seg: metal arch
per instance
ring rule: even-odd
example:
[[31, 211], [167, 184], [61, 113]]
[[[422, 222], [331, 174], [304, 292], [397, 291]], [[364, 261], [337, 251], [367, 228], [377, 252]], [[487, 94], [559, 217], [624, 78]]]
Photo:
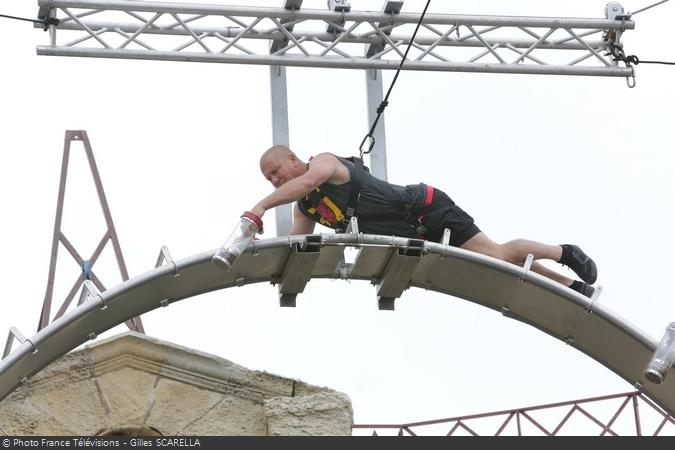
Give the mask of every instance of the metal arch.
[[[660, 386], [644, 381], [642, 374], [656, 347], [656, 341], [600, 304], [591, 305], [590, 299], [523, 268], [486, 256], [441, 244], [388, 236], [354, 234], [281, 237], [254, 242], [229, 272], [223, 272], [211, 263], [212, 250], [158, 267], [90, 298], [34, 335], [0, 362], [0, 400], [6, 397], [21, 383], [59, 357], [100, 333], [133, 317], [173, 302], [215, 290], [261, 282], [282, 282], [291, 294], [301, 293], [307, 280], [313, 278], [345, 278], [370, 281], [378, 285], [378, 294], [390, 304], [409, 286], [431, 290], [462, 298], [501, 312], [507, 316], [529, 324], [565, 342], [593, 358], [641, 390], [673, 416], [675, 411], [675, 377], [666, 378]], [[345, 264], [343, 254], [345, 247], [356, 247], [360, 252], [353, 264]], [[297, 268], [289, 274], [285, 269], [290, 263]]]

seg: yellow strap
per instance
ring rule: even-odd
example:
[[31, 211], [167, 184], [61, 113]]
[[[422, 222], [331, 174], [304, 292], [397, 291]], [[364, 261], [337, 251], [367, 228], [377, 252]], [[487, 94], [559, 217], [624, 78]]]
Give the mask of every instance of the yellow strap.
[[344, 215], [338, 206], [329, 199], [328, 197], [324, 196], [322, 200], [323, 200], [325, 204], [329, 207], [334, 214], [338, 222], [343, 220], [344, 219]]

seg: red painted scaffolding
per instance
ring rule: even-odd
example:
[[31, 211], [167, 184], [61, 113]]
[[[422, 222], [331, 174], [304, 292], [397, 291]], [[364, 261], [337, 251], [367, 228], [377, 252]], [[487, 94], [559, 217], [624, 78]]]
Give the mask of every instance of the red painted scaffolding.
[[502, 411], [402, 424], [354, 424], [353, 435], [392, 436], [428, 436], [432, 435], [459, 436], [551, 436], [574, 435], [625, 436], [675, 436], [675, 420], [639, 391], [625, 393]]

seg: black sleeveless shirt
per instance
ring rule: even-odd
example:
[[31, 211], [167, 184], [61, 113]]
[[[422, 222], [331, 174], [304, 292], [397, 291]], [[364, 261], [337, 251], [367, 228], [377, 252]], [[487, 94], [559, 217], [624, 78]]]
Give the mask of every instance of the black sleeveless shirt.
[[[403, 237], [418, 238], [418, 233], [415, 224], [417, 206], [423, 202], [426, 187], [422, 184], [403, 186], [395, 185], [379, 179], [366, 172], [363, 176], [363, 182], [357, 208], [356, 216], [358, 220], [359, 231], [368, 234], [394, 235]], [[351, 189], [351, 181], [340, 185], [326, 182], [317, 187], [314, 191], [298, 201], [298, 207], [303, 214], [314, 221], [331, 228], [344, 231], [345, 225], [345, 211]], [[350, 178], [353, 179], [354, 164], [349, 158], [337, 157], [340, 162], [347, 167], [350, 172]]]

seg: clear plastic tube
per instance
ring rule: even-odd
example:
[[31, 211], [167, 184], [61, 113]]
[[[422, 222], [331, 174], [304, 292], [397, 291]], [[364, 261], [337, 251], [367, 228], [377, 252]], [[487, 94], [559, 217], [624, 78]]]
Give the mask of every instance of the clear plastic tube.
[[[240, 221], [224, 244], [218, 249], [211, 260], [219, 267], [227, 271], [233, 266], [239, 257], [245, 250], [256, 234], [262, 232], [262, 227], [257, 224], [254, 218], [250, 218], [245, 215], [241, 217]], [[258, 223], [262, 224], [259, 218]]]
[[659, 384], [663, 381], [675, 361], [675, 321], [667, 327], [664, 335], [659, 343], [653, 356], [644, 372], [645, 378], [652, 383]]

